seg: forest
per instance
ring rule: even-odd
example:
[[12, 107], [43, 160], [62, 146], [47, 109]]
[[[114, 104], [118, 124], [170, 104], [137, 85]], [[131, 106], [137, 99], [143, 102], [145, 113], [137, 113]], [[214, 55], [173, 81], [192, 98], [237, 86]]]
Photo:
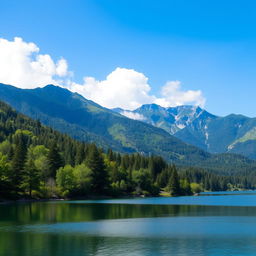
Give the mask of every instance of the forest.
[[15, 111], [4, 103], [0, 101], [0, 199], [9, 199], [32, 198], [36, 199], [51, 198], [87, 198], [99, 196], [113, 197], [132, 196], [149, 196], [170, 195], [174, 196], [189, 195], [203, 191], [214, 191], [240, 189], [254, 189], [256, 186], [255, 171], [246, 172], [246, 170], [230, 175], [211, 172], [201, 168], [178, 166], [167, 162], [161, 157], [153, 155], [147, 156], [142, 153], [124, 154], [102, 149], [94, 144], [77, 141], [68, 136], [43, 125], [39, 121], [31, 119]]

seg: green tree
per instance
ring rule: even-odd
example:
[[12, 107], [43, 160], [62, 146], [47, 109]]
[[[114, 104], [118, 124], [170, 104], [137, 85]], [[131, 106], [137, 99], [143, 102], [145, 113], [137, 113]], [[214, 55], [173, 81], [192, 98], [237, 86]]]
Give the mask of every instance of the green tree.
[[24, 190], [29, 192], [29, 195], [31, 198], [32, 194], [32, 190], [38, 190], [40, 183], [40, 173], [38, 169], [36, 167], [33, 160], [31, 159], [29, 159], [25, 166], [25, 168], [23, 174], [23, 178], [21, 186]]
[[1, 153], [0, 154], [0, 197], [3, 196], [1, 197], [9, 196], [11, 193], [12, 187], [11, 180], [12, 182], [11, 176], [12, 174], [10, 170], [10, 166], [7, 159], [7, 156], [6, 156]]
[[180, 181], [181, 193], [184, 195], [191, 195], [192, 193], [192, 192], [189, 180], [186, 178], [181, 180]]
[[200, 184], [196, 183], [191, 183], [191, 189], [193, 193], [200, 193], [202, 190], [203, 192], [203, 190]]
[[180, 185], [179, 180], [178, 174], [176, 168], [174, 168], [172, 172], [172, 174], [169, 180], [169, 184], [168, 185], [170, 193], [173, 196], [179, 196], [181, 193]]
[[14, 150], [14, 154], [12, 162], [12, 172], [13, 170], [12, 179], [12, 183], [14, 187], [16, 194], [19, 192], [23, 177], [23, 173], [25, 164], [27, 151], [27, 147], [25, 137], [21, 132], [17, 137], [16, 139], [17, 143]]
[[48, 164], [49, 171], [48, 176], [49, 177], [55, 178], [56, 176], [56, 172], [63, 164], [63, 162], [61, 156], [57, 147], [57, 145], [54, 141], [54, 143], [52, 143], [47, 156]]
[[76, 186], [75, 181], [74, 170], [72, 166], [71, 165], [67, 165], [57, 170], [56, 177], [56, 181], [58, 189], [61, 191], [63, 196], [73, 195], [72, 194]]
[[90, 149], [87, 163], [92, 172], [92, 191], [97, 194], [100, 194], [106, 192], [109, 186], [108, 177], [106, 170], [106, 167], [104, 163], [104, 160], [101, 153], [99, 151], [95, 145], [92, 145]]
[[84, 144], [81, 143], [77, 148], [77, 150], [75, 158], [75, 164], [78, 165], [82, 163], [85, 159], [85, 148]]
[[81, 164], [74, 167], [74, 171], [75, 185], [76, 194], [83, 196], [89, 194], [91, 190], [92, 180], [92, 172], [85, 164]]
[[114, 161], [115, 160], [114, 157], [113, 151], [110, 149], [109, 148], [107, 152], [107, 156], [109, 160], [110, 161]]
[[159, 188], [157, 187], [153, 184], [150, 172], [148, 169], [142, 169], [142, 168], [139, 170], [134, 170], [132, 174], [133, 180], [133, 181], [136, 185], [136, 190], [139, 194], [141, 192], [153, 195], [158, 195], [159, 193]]
[[28, 161], [32, 160], [34, 164], [36, 169], [39, 171], [41, 179], [44, 183], [46, 182], [49, 175], [49, 168], [48, 159], [49, 149], [48, 149], [43, 145], [38, 145], [36, 146], [30, 146], [28, 150], [27, 158], [27, 162]]

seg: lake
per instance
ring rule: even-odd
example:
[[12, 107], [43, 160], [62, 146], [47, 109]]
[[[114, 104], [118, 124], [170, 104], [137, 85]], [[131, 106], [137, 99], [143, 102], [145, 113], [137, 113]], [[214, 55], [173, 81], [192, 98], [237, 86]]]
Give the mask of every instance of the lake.
[[204, 193], [199, 196], [190, 197], [162, 198], [121, 199], [105, 200], [69, 201], [59, 201], [24, 203], [0, 204], [0, 256], [46, 256], [55, 255], [59, 256], [108, 255], [149, 255], [187, 255], [191, 256], [210, 255], [222, 256], [227, 255], [256, 255], [256, 192], [219, 192], [217, 193]]

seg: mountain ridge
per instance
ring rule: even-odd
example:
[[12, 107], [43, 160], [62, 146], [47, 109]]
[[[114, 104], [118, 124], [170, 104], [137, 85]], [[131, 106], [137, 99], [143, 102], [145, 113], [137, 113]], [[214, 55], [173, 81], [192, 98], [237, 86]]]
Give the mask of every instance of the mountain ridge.
[[[29, 89], [20, 89], [12, 86], [0, 84], [0, 100], [2, 100], [21, 112], [35, 119], [38, 119], [44, 123], [62, 132], [71, 134], [75, 138], [91, 142], [96, 140], [100, 146], [106, 144], [115, 150], [123, 152], [142, 152], [146, 154], [152, 153], [161, 155], [170, 160], [177, 160], [183, 157], [183, 150], [188, 151], [192, 154], [201, 151], [195, 147], [189, 145], [170, 135], [165, 131], [139, 121], [133, 120], [133, 121], [84, 98], [80, 95], [59, 87], [53, 85], [49, 85], [43, 88]], [[169, 150], [175, 147], [178, 150]], [[140, 131], [137, 135], [136, 129]], [[158, 144], [162, 145], [161, 149]]]
[[132, 120], [86, 99], [77, 93], [73, 93], [65, 89], [51, 85], [43, 88], [31, 89], [21, 89], [8, 85], [0, 84], [0, 99], [10, 105], [15, 109], [24, 114], [34, 119], [38, 119], [44, 124], [69, 135], [76, 139], [87, 142], [96, 142], [97, 145], [106, 148], [111, 148], [116, 151], [122, 153], [128, 153], [137, 152], [146, 155], [160, 155], [170, 163], [174, 163], [181, 166], [195, 166], [221, 173], [223, 172], [230, 173], [239, 172], [241, 168], [250, 170], [255, 165], [254, 161], [250, 160], [245, 157], [232, 154], [228, 155], [222, 154], [213, 155], [199, 148], [183, 142], [162, 129], [140, 121]]
[[189, 105], [167, 108], [162, 107], [155, 104], [146, 104], [132, 111], [126, 110], [125, 112], [121, 109], [115, 109], [118, 113], [128, 116], [134, 114], [141, 114], [141, 120], [157, 127], [159, 127], [183, 141], [207, 151], [211, 153], [233, 153], [242, 154], [253, 159], [256, 159], [256, 136], [255, 132], [256, 124], [256, 118], [250, 118], [244, 115], [238, 114], [232, 114], [222, 117], [214, 115], [203, 109], [197, 106], [189, 106]]

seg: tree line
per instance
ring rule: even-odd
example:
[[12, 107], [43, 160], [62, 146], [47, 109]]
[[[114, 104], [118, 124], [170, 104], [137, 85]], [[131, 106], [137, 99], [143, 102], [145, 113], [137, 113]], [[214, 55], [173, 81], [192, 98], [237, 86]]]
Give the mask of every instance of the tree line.
[[4, 103], [0, 102], [0, 198], [42, 198], [65, 197], [70, 198], [96, 196], [105, 196], [146, 195], [156, 196], [162, 193], [170, 194], [174, 196], [189, 195], [205, 190], [214, 191], [241, 188], [254, 190], [256, 182], [253, 172], [230, 176], [216, 174], [197, 168], [178, 167], [165, 161], [161, 156], [146, 156], [141, 153], [121, 154], [110, 149], [104, 150], [92, 143], [79, 142], [40, 123], [16, 112]]

